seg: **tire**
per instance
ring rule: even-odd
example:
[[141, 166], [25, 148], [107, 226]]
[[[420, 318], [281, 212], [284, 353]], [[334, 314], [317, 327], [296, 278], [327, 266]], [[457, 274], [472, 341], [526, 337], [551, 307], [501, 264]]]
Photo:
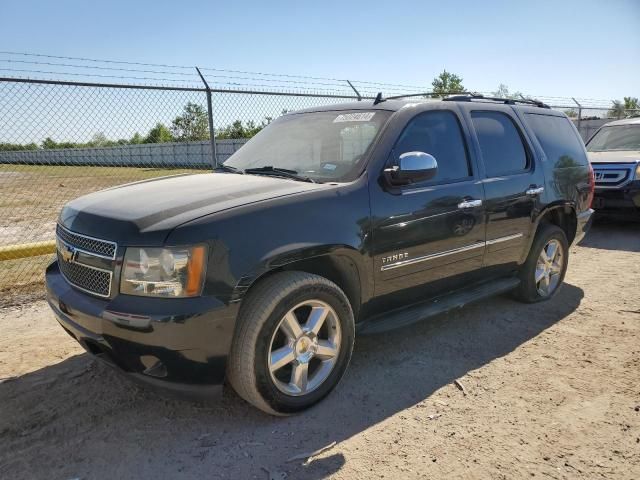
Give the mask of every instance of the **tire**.
[[[292, 414], [307, 409], [321, 400], [332, 391], [342, 377], [349, 363], [353, 348], [355, 332], [352, 308], [344, 292], [332, 282], [320, 276], [302, 272], [280, 272], [266, 278], [250, 290], [241, 307], [228, 361], [227, 374], [229, 382], [236, 392], [249, 403], [270, 414], [277, 415]], [[307, 370], [307, 383], [303, 381]], [[295, 329], [296, 320], [300, 330]]]
[[[545, 223], [540, 225], [537, 231], [528, 256], [519, 273], [521, 283], [514, 293], [517, 299], [527, 303], [532, 303], [549, 300], [557, 293], [563, 283], [567, 268], [569, 253], [568, 242], [564, 231], [556, 225]], [[556, 246], [555, 254], [550, 263], [546, 263], [542, 258], [543, 248], [545, 253], [554, 251], [548, 249], [551, 244]], [[542, 280], [538, 281], [539, 274], [543, 274]], [[545, 289], [545, 277], [549, 288]], [[547, 260], [550, 255], [546, 255]]]

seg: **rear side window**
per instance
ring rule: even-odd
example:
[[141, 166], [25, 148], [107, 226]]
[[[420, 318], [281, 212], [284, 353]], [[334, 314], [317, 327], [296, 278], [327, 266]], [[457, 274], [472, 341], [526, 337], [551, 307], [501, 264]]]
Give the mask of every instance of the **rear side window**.
[[581, 141], [576, 134], [570, 122], [567, 118], [554, 116], [535, 114], [525, 114], [526, 121], [531, 127], [537, 138], [549, 161], [556, 167], [568, 167], [578, 165], [587, 165], [588, 161]]
[[471, 115], [473, 124], [477, 134], [488, 178], [493, 177], [519, 173], [529, 168], [528, 156], [520, 134], [512, 119], [508, 116], [500, 112], [488, 111], [473, 111]]
[[471, 176], [465, 143], [459, 122], [455, 114], [448, 111], [432, 111], [420, 114], [411, 120], [402, 133], [394, 149], [395, 159], [397, 160], [401, 154], [412, 151], [419, 151], [433, 155], [438, 163], [438, 170], [436, 176], [428, 183], [440, 183], [461, 180]]

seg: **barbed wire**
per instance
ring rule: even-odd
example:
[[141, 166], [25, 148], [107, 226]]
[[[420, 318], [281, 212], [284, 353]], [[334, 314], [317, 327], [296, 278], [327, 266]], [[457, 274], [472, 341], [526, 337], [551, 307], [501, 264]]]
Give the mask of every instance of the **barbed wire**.
[[[34, 60], [26, 60], [14, 58], [0, 58], [0, 63], [31, 65], [39, 68], [30, 69], [23, 69], [0, 66], [0, 71], [21, 73], [30, 75], [63, 76], [94, 78], [105, 78], [124, 81], [163, 82], [171, 84], [202, 85], [193, 66], [68, 56], [43, 54], [28, 52], [0, 51], [0, 55], [29, 58]], [[324, 92], [330, 94], [347, 94], [355, 93], [346, 79], [324, 77], [225, 69], [206, 66], [199, 68], [214, 87], [239, 87], [249, 89], [280, 89], [284, 91]], [[524, 97], [538, 99], [557, 108], [570, 109], [606, 109], [611, 108], [613, 100], [579, 97], [568, 97], [528, 94]], [[349, 80], [363, 96], [371, 96], [382, 90], [388, 96], [395, 94], [408, 94], [414, 92], [422, 92], [429, 93], [431, 90], [422, 86], [398, 83], [380, 82], [365, 80]], [[85, 72], [80, 70], [95, 70], [128, 73], [122, 75]], [[73, 71], [55, 71], [49, 68], [45, 69], [40, 66], [65, 68]], [[479, 92], [489, 96], [496, 92]], [[47, 61], [41, 59], [60, 60], [64, 62]], [[422, 93], [416, 93], [413, 97], [420, 97]], [[84, 62], [90, 65], [84, 65], [74, 62]], [[144, 75], [126, 75], [130, 73]], [[67, 63], [70, 59], [73, 63]]]
[[[179, 69], [194, 70], [193, 66], [138, 62], [77, 57], [52, 55], [24, 52], [0, 51], [0, 54], [33, 57], [48, 58], [64, 60], [74, 60], [95, 63], [100, 63], [130, 65]], [[330, 81], [339, 82], [342, 86], [347, 80], [337, 78], [297, 75], [278, 73], [273, 73], [239, 70], [223, 69], [206, 66], [199, 68], [203, 71], [240, 74], [245, 75], [252, 75], [278, 77], [297, 79]], [[424, 89], [424, 86], [411, 85], [382, 82], [373, 82], [366, 80], [350, 80], [359, 84], [397, 87], [409, 89]], [[164, 71], [157, 73], [168, 74], [177, 74], [177, 72], [168, 72]], [[131, 69], [127, 71], [136, 71], [143, 72], [143, 70], [137, 70]]]

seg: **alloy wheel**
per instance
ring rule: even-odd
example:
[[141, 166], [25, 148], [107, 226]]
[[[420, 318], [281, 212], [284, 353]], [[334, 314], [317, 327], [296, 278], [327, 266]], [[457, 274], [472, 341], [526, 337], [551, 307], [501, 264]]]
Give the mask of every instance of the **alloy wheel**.
[[297, 305], [288, 311], [279, 323], [272, 337], [269, 349], [268, 366], [272, 381], [279, 390], [288, 395], [298, 396], [307, 394], [317, 389], [329, 376], [337, 362], [340, 349], [342, 332], [338, 316], [328, 304], [319, 300], [308, 300]]
[[546, 244], [542, 250], [536, 264], [535, 277], [536, 287], [538, 292], [542, 297], [546, 297], [550, 295], [558, 288], [561, 279], [564, 262], [564, 252], [561, 243], [555, 239], [551, 239]]

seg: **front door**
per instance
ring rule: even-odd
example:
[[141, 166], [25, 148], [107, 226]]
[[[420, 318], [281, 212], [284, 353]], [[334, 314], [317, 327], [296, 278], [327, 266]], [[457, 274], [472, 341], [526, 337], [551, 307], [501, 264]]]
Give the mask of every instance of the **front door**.
[[396, 165], [400, 154], [416, 151], [432, 154], [438, 163], [436, 177], [426, 182], [398, 187], [391, 187], [382, 181], [372, 180], [371, 185], [372, 232], [376, 296], [389, 308], [434, 297], [444, 290], [461, 285], [468, 273], [481, 269], [485, 245], [484, 198], [483, 188], [477, 177], [458, 114], [453, 110], [428, 110], [414, 116], [407, 124], [391, 152], [387, 167]]

